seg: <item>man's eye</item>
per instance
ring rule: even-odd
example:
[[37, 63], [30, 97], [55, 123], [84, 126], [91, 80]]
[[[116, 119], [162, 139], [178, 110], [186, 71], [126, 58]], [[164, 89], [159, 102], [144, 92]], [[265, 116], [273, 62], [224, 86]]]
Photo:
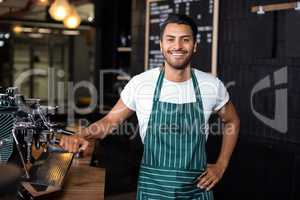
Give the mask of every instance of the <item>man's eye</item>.
[[183, 41], [185, 42], [189, 42], [191, 40], [187, 38], [184, 38]]
[[167, 41], [170, 42], [174, 41], [174, 39], [170, 38], [168, 38]]

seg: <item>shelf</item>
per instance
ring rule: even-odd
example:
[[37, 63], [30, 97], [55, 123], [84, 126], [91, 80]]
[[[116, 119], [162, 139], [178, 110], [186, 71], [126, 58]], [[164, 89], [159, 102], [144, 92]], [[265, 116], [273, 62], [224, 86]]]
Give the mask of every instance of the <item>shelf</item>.
[[117, 50], [119, 52], [131, 52], [132, 50], [132, 48], [130, 47], [118, 47]]
[[128, 75], [119, 75], [118, 77], [117, 75], [117, 80], [122, 81], [128, 81], [132, 78]]
[[283, 10], [287, 10], [292, 9], [299, 10], [300, 8], [300, 3], [294, 2], [290, 2], [288, 3], [283, 3], [273, 4], [258, 6], [253, 6], [250, 11], [255, 13], [255, 12], [259, 14], [263, 14], [265, 12], [276, 11]]

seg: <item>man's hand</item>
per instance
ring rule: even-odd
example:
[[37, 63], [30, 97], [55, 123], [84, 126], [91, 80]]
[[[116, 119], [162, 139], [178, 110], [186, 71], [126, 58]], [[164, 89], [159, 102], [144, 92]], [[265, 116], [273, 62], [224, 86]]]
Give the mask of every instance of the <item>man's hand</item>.
[[209, 164], [208, 163], [207, 168], [198, 178], [199, 182], [198, 181], [197, 187], [201, 188], [202, 189], [206, 189], [207, 191], [214, 187], [219, 181], [222, 177], [225, 171], [225, 167], [219, 164]]
[[232, 103], [229, 102], [219, 110], [218, 114], [224, 123], [225, 124], [223, 132], [223, 135], [221, 151], [217, 160], [216, 164], [207, 164], [207, 168], [203, 174], [198, 178], [199, 182], [198, 182], [197, 186], [203, 189], [209, 190], [217, 184], [222, 177], [229, 163], [230, 158], [237, 141], [239, 130], [240, 125], [240, 121], [237, 113]]
[[82, 137], [75, 135], [73, 136], [62, 136], [60, 140], [60, 146], [64, 148], [67, 151], [73, 153], [81, 152], [86, 150], [89, 144], [89, 142]]

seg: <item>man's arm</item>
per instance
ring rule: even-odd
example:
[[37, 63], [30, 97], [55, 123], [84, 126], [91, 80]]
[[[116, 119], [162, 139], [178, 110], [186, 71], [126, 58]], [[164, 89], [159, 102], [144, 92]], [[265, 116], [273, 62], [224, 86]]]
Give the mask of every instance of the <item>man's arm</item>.
[[218, 114], [225, 126], [224, 125], [222, 144], [221, 150], [219, 156], [217, 160], [217, 164], [218, 163], [226, 168], [228, 165], [231, 156], [237, 141], [240, 127], [240, 120], [238, 115], [235, 109], [233, 104], [229, 101], [223, 108], [218, 111]]
[[92, 124], [86, 129], [81, 134], [81, 136], [87, 139], [103, 139], [107, 135], [111, 133], [124, 121], [131, 116], [134, 112], [135, 111], [130, 110], [123, 102], [120, 98], [118, 101], [109, 113], [104, 117], [98, 121]]
[[204, 188], [210, 190], [222, 177], [229, 163], [229, 161], [237, 141], [240, 127], [240, 122], [239, 117], [232, 103], [228, 102], [227, 104], [218, 111], [218, 114], [224, 124], [223, 137], [221, 150], [217, 160], [215, 164], [208, 164], [207, 169], [199, 178], [200, 180], [197, 187]]
[[74, 152], [83, 151], [87, 149], [89, 143], [88, 143], [87, 139], [102, 139], [112, 132], [115, 129], [125, 120], [131, 116], [134, 112], [127, 107], [126, 106], [120, 98], [118, 101], [109, 113], [104, 117], [98, 121], [92, 124], [88, 127], [81, 130], [79, 134], [72, 136], [63, 136], [60, 141], [60, 146], [61, 146], [66, 150], [70, 152]]

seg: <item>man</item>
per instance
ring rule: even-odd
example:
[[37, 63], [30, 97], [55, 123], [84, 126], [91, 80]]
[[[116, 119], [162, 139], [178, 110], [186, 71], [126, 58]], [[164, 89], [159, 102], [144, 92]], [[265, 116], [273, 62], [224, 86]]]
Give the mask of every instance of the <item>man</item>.
[[[61, 146], [72, 152], [86, 149], [88, 144], [84, 138], [103, 138], [110, 133], [121, 123], [135, 112], [138, 118], [141, 138], [144, 144], [144, 152], [140, 170], [137, 194], [137, 199], [189, 199], [212, 200], [213, 196], [211, 190], [220, 179], [227, 167], [238, 137], [239, 127], [239, 118], [233, 105], [229, 100], [228, 92], [221, 81], [210, 74], [202, 72], [191, 67], [191, 59], [197, 48], [196, 36], [197, 28], [193, 20], [186, 16], [176, 14], [169, 17], [161, 26], [160, 43], [161, 50], [165, 59], [164, 67], [149, 70], [132, 78], [121, 93], [121, 98], [107, 115], [84, 130], [81, 136], [65, 137], [61, 140]], [[208, 120], [213, 111], [217, 112], [219, 116], [225, 124], [223, 132], [223, 138], [221, 151], [215, 164], [206, 164], [205, 142], [207, 138]]]

